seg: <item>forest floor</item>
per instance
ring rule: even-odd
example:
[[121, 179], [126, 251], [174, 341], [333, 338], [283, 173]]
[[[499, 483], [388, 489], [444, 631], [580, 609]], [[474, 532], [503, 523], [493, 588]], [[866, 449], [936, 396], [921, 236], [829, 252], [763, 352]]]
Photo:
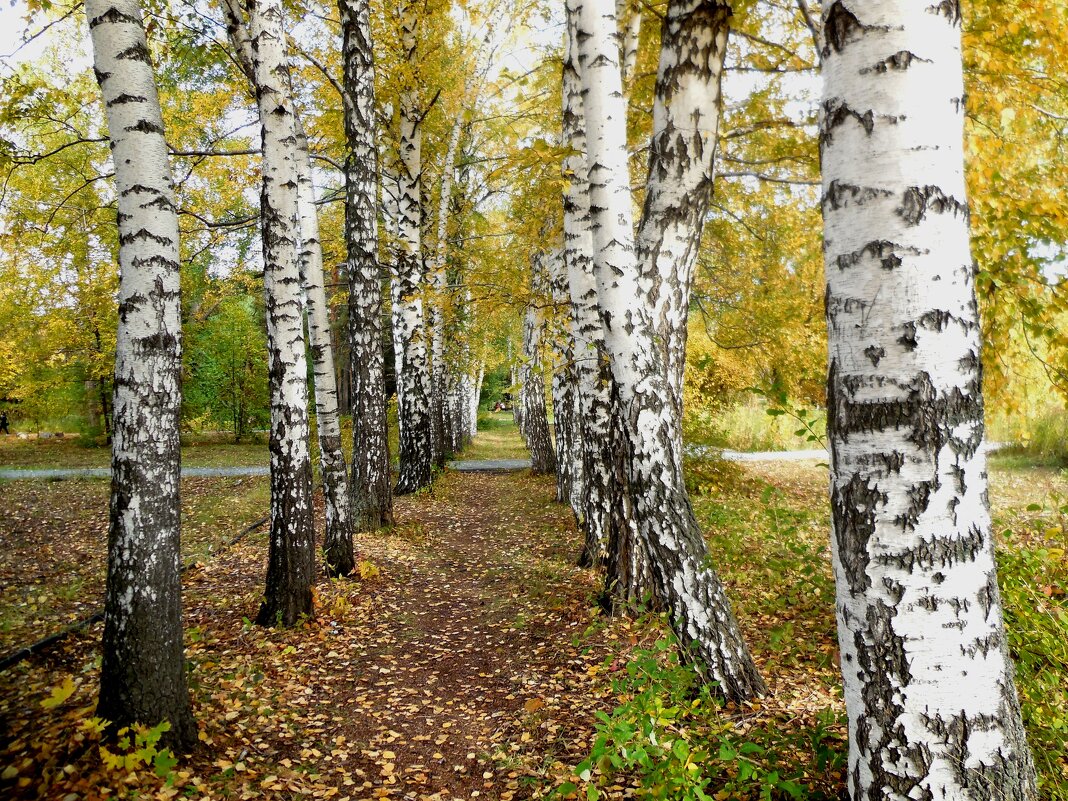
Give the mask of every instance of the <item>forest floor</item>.
[[[398, 499], [393, 530], [358, 536], [359, 577], [317, 582], [315, 617], [288, 631], [250, 625], [261, 592], [267, 544], [262, 526], [229, 547], [227, 540], [267, 511], [266, 478], [183, 479], [184, 532], [186, 644], [200, 746], [173, 765], [148, 736], [102, 753], [92, 718], [99, 664], [99, 624], [0, 673], [0, 797], [53, 799], [150, 798], [525, 799], [572, 795], [573, 786], [614, 799], [640, 794], [642, 786], [659, 785], [670, 799], [702, 781], [715, 798], [836, 798], [841, 789], [844, 734], [834, 641], [833, 594], [826, 554], [825, 470], [812, 463], [726, 465], [718, 462], [692, 466], [694, 505], [771, 693], [759, 703], [724, 709], [701, 699], [673, 659], [659, 618], [607, 618], [598, 610], [599, 579], [573, 565], [581, 541], [569, 510], [553, 501], [553, 481], [528, 475], [445, 472], [431, 491]], [[992, 494], [1000, 526], [1010, 533], [1003, 582], [1012, 623], [1039, 645], [1021, 668], [1022, 691], [1048, 799], [1067, 800], [1068, 660], [1045, 621], [1068, 623], [1064, 592], [1068, 579], [1063, 547], [1068, 482], [1059, 471], [1006, 462], [994, 471]], [[107, 481], [0, 482], [0, 656], [93, 611], [102, 596], [108, 489]], [[473, 450], [478, 457], [519, 455], [513, 431], [499, 424], [483, 434]], [[1015, 608], [1034, 608], [1038, 623]]]

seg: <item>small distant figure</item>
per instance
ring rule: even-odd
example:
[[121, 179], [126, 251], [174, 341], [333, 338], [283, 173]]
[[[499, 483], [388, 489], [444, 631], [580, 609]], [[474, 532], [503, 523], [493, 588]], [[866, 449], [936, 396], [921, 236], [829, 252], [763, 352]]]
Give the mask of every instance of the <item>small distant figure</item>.
[[10, 434], [8, 417], [6, 411], [0, 411], [0, 430], [6, 435]]

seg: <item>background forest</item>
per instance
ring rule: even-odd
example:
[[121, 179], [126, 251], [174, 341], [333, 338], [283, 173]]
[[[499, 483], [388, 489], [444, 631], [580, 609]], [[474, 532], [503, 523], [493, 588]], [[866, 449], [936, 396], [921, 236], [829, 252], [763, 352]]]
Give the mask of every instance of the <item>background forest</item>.
[[[819, 57], [803, 15], [790, 3], [747, 3], [736, 9], [727, 62], [716, 187], [695, 281], [686, 372], [687, 432], [691, 437], [746, 449], [794, 447], [794, 420], [770, 421], [764, 407], [817, 409], [824, 404], [824, 336], [815, 119]], [[115, 336], [116, 247], [105, 132], [81, 14], [51, 4], [4, 11], [9, 51], [3, 63], [0, 234], [0, 391], [15, 430], [83, 432], [97, 442], [106, 432]], [[437, 291], [471, 298], [466, 337], [489, 376], [484, 407], [511, 383], [511, 368], [522, 352], [521, 315], [531, 295], [528, 253], [541, 236], [546, 212], [559, 204], [561, 150], [559, 128], [560, 11], [551, 4], [500, 1], [490, 6], [440, 3], [426, 11], [417, 80], [430, 105], [423, 124], [423, 177], [428, 209], [437, 209], [444, 160], [452, 154], [462, 179], [454, 182], [444, 229], [426, 214], [423, 251], [432, 254], [443, 231], [452, 275], [463, 278]], [[1051, 456], [1062, 453], [1068, 348], [1064, 315], [1065, 165], [1065, 95], [1061, 79], [1047, 71], [1068, 43], [1056, 0], [1013, 6], [981, 0], [965, 5], [968, 176], [986, 348], [985, 386], [992, 438], [1038, 448]], [[265, 427], [268, 410], [262, 276], [256, 237], [257, 130], [247, 83], [229, 55], [221, 14], [206, 4], [147, 4], [146, 11], [179, 194], [183, 257], [183, 427], [189, 432], [225, 430], [240, 438]], [[327, 286], [344, 412], [346, 288], [337, 271], [343, 259], [340, 57], [332, 8], [292, 3], [294, 85], [315, 161]], [[644, 171], [657, 49], [657, 4], [647, 4], [629, 88], [633, 176]], [[390, 134], [406, 81], [395, 18], [376, 7], [377, 97]], [[458, 154], [447, 153], [455, 121], [462, 125]]]

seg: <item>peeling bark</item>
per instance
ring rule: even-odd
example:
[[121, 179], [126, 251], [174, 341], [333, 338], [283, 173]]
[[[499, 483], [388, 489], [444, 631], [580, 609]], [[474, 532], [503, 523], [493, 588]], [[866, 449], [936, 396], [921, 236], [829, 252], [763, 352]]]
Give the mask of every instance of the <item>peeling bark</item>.
[[837, 616], [850, 740], [848, 782], [853, 799], [950, 798], [965, 801], [1036, 798], [1035, 771], [1024, 735], [998, 595], [987, 493], [979, 333], [963, 169], [963, 119], [959, 13], [892, 0], [838, 2], [827, 4], [823, 16], [825, 86], [821, 127], [829, 348], [828, 431], [831, 446], [832, 554], [837, 590]]
[[346, 265], [349, 292], [348, 331], [350, 348], [351, 404], [353, 428], [353, 452], [350, 486], [350, 497], [353, 525], [360, 531], [373, 531], [393, 524], [384, 366], [381, 271], [378, 256], [377, 187], [377, 162], [374, 81], [374, 61], [369, 0], [338, 0], [343, 42], [345, 131], [348, 150], [345, 163], [346, 204], [345, 209]]
[[162, 740], [181, 751], [196, 744], [196, 730], [185, 675], [180, 582], [179, 416], [180, 412], [181, 326], [179, 275], [179, 233], [172, 178], [154, 72], [148, 52], [140, 5], [136, 0], [87, 0], [85, 8], [93, 44], [95, 70], [101, 87], [112, 151], [118, 200], [119, 260], [118, 324], [113, 404], [112, 473], [105, 610], [98, 714], [117, 728], [139, 723], [151, 726], [166, 720], [172, 725]]

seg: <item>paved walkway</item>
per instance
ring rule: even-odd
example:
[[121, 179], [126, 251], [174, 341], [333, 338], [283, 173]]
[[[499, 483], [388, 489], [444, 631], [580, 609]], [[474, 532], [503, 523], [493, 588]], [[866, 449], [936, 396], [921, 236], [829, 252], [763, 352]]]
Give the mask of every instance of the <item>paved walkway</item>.
[[[53, 480], [80, 478], [110, 478], [110, 468], [60, 468], [46, 469], [24, 468], [0, 468], [0, 480], [38, 479]], [[737, 462], [786, 462], [812, 460], [829, 461], [827, 450], [819, 449], [809, 450], [750, 452], [724, 450], [720, 453], [725, 460]], [[500, 459], [496, 460], [455, 460], [448, 463], [450, 469], [460, 472], [510, 472], [524, 470], [531, 466], [530, 459]], [[269, 466], [244, 466], [240, 467], [186, 467], [182, 469], [182, 477], [225, 477], [269, 475]], [[989, 453], [1005, 447], [1005, 443], [988, 442], [984, 446]]]

